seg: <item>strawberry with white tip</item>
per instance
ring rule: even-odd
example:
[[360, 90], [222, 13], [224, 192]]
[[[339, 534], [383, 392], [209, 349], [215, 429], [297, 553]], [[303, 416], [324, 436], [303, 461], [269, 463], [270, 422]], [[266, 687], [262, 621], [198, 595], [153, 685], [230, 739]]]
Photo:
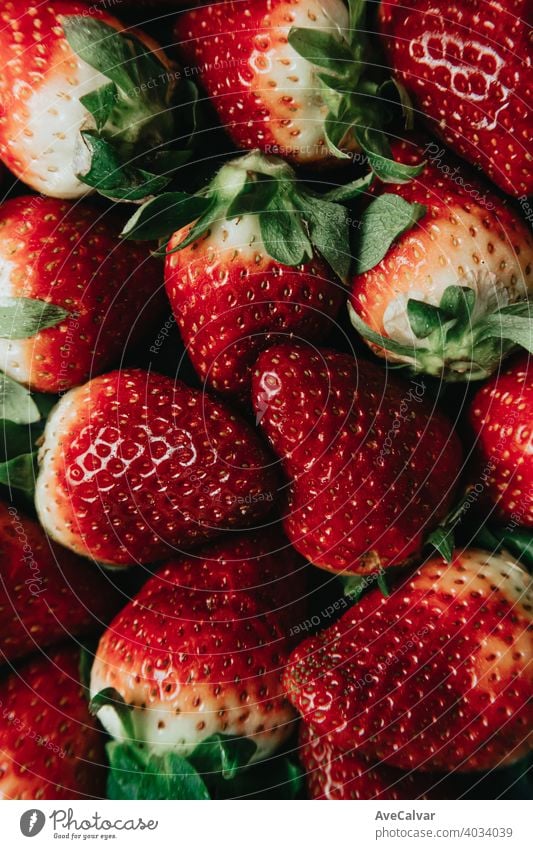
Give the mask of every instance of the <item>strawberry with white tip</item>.
[[395, 114], [394, 102], [406, 103], [404, 94], [380, 69], [373, 56], [365, 22], [366, 4], [360, 0], [283, 0], [255, 0], [252, 5], [241, 2], [208, 3], [179, 15], [175, 28], [175, 37], [184, 65], [194, 68], [223, 124], [238, 147], [278, 155], [297, 165], [331, 163], [338, 159], [348, 161], [353, 151], [363, 150], [368, 156], [369, 164], [387, 180], [406, 179], [412, 174], [411, 169], [388, 162], [388, 176], [383, 164], [391, 155], [387, 140], [381, 131]]
[[442, 771], [470, 771], [495, 769], [525, 757], [533, 747], [533, 646], [531, 635], [533, 620], [533, 585], [527, 572], [507, 554], [495, 555], [477, 549], [457, 550], [450, 565], [439, 557], [432, 557], [385, 598], [377, 589], [367, 594], [332, 627], [300, 644], [291, 656], [285, 677], [290, 699], [314, 732], [342, 751], [349, 752], [356, 748], [362, 755], [405, 770]]
[[195, 554], [166, 563], [114, 620], [99, 642], [91, 674], [92, 706], [109, 733], [118, 740], [141, 744], [144, 752], [162, 753], [171, 750], [187, 758], [217, 735], [250, 739], [250, 761], [260, 760], [275, 752], [294, 730], [295, 714], [285, 697], [281, 679], [294, 639], [289, 636], [289, 625], [305, 616], [305, 565], [279, 534], [247, 534], [203, 549]]
[[[166, 145], [174, 136], [173, 104], [175, 76], [157, 45], [144, 34], [124, 30], [122, 24], [105, 10], [76, 0], [62, 0], [56, 3], [38, 3], [33, 0], [7, 0], [0, 11], [0, 61], [3, 71], [0, 83], [0, 157], [16, 176], [38, 192], [57, 198], [78, 198], [95, 188], [113, 198], [134, 200], [161, 189], [169, 181], [158, 172], [151, 150]], [[159, 77], [162, 83], [147, 94], [138, 81]]]
[[299, 180], [291, 167], [283, 160], [254, 151], [225, 163], [209, 184], [193, 196], [170, 192], [145, 203], [132, 217], [123, 231], [131, 239], [169, 238], [164, 272], [166, 289], [189, 356], [199, 376], [215, 392], [247, 400], [253, 364], [261, 351], [288, 337], [320, 342], [336, 328], [336, 317], [345, 300], [351, 255], [348, 211], [341, 203], [356, 196], [370, 184], [372, 175], [321, 195]]
[[[533, 237], [516, 211], [460, 166], [453, 167], [453, 163], [429, 163], [419, 178], [395, 188], [395, 194], [384, 193], [369, 205], [362, 217], [360, 250], [352, 282], [350, 313], [355, 328], [379, 355], [393, 362], [405, 363], [415, 370], [453, 381], [484, 379], [496, 369], [503, 357], [518, 346], [533, 350], [529, 296], [533, 287]], [[409, 231], [400, 235], [389, 250], [382, 237], [405, 203], [424, 212]], [[396, 158], [412, 164], [421, 161], [424, 153], [412, 142], [404, 141], [393, 146]]]

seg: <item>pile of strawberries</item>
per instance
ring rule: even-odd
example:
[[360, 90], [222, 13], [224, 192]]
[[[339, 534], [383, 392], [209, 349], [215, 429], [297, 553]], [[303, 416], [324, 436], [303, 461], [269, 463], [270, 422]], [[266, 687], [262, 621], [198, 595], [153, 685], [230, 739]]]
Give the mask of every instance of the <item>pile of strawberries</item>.
[[533, 413], [532, 354], [533, 214], [531, 25], [525, 0], [388, 0], [370, 5], [358, 0], [229, 0], [197, 5], [175, 1], [121, 4], [122, 22], [109, 14], [109, 3], [6, 0], [0, 10], [0, 151], [4, 198], [0, 206], [0, 379], [3, 433], [0, 467], [0, 799], [201, 799], [241, 797], [343, 799], [459, 798], [483, 784], [488, 795], [515, 794], [533, 744]]

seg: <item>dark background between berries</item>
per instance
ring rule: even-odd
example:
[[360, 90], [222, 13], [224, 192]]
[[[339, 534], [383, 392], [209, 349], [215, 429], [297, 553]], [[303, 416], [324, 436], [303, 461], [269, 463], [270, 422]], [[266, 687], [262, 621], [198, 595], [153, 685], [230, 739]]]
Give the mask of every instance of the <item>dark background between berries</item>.
[[[455, 774], [453, 779], [456, 799], [533, 799], [533, 757], [509, 767], [485, 773]], [[136, 366], [179, 378], [190, 386], [202, 388], [182, 343], [169, 304], [168, 311], [168, 332], [155, 355], [150, 349], [155, 340], [149, 339], [134, 351], [128, 351], [117, 367]], [[218, 782], [212, 793], [220, 798], [287, 798], [283, 784], [285, 777], [279, 767], [286, 757], [297, 760], [297, 740], [291, 739], [282, 750], [265, 762], [252, 766], [244, 775], [228, 782]], [[179, 188], [193, 191], [204, 184], [227, 158], [234, 156], [236, 152], [227, 135], [219, 128], [214, 112], [204, 103], [205, 113], [194, 162], [187, 165], [179, 174]], [[137, 11], [123, 9], [120, 0], [104, 7], [126, 23], [136, 24], [156, 39], [172, 58], [177, 58], [171, 33], [176, 11], [168, 11], [171, 2], [162, 3], [159, 10], [145, 10], [141, 2]], [[467, 455], [472, 441], [465, 419], [469, 401], [479, 384], [445, 384], [424, 376], [425, 389], [434, 396], [458, 429]], [[309, 618], [316, 622], [328, 604], [342, 597], [342, 585], [338, 578], [329, 573], [313, 568]], [[323, 346], [364, 358], [373, 358], [367, 347], [359, 338], [351, 326], [347, 311], [342, 310], [335, 330]], [[113, 580], [128, 597], [133, 596], [153, 572], [149, 564], [128, 572], [117, 572]], [[459, 543], [468, 544], [475, 538], [484, 518], [471, 512], [467, 521], [463, 521], [456, 536]], [[0, 497], [18, 505], [27, 513], [34, 514], [33, 501], [17, 491], [11, 491], [0, 485]], [[342, 175], [333, 171], [319, 175], [320, 187], [326, 188], [345, 183], [359, 175], [356, 169], [350, 176], [343, 168]], [[6, 177], [0, 199], [28, 193], [28, 188], [20, 183], [10, 184]], [[5, 429], [0, 442], [0, 461], [4, 459], [9, 432]], [[332, 616], [315, 627], [315, 631], [332, 624], [336, 617]], [[110, 203], [95, 195], [91, 201], [105, 208]], [[126, 204], [122, 209], [124, 223], [132, 212]], [[301, 177], [313, 182], [313, 173], [300, 172]], [[191, 3], [175, 4], [186, 9]], [[213, 149], [218, 151], [218, 159], [213, 158]], [[492, 185], [491, 190], [499, 194], [498, 189]], [[202, 162], [202, 150], [207, 156]], [[310, 636], [311, 630], [302, 636]]]

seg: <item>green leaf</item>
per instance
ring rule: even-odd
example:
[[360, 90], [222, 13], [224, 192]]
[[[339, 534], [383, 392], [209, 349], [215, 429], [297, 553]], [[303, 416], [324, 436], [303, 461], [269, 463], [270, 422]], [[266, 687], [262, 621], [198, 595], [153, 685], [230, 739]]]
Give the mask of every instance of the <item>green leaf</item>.
[[258, 214], [265, 211], [269, 206], [278, 190], [277, 180], [273, 179], [266, 179], [268, 180], [254, 181], [250, 180], [246, 182], [243, 188], [228, 206], [227, 215], [229, 219], [249, 214]]
[[8, 460], [0, 464], [0, 483], [12, 489], [16, 489], [29, 494], [33, 493], [35, 488], [35, 481], [38, 473], [37, 460], [37, 452], [33, 453], [26, 453]]
[[121, 723], [123, 729], [124, 735], [131, 740], [135, 739], [135, 733], [133, 719], [133, 706], [126, 703], [121, 694], [115, 689], [111, 687], [107, 687], [100, 691], [91, 698], [89, 705], [89, 711], [92, 715], [96, 716], [103, 706], [110, 706], [115, 711]]
[[445, 312], [448, 316], [463, 320], [466, 318], [468, 320], [472, 313], [475, 305], [476, 296], [474, 290], [468, 287], [462, 287], [457, 285], [447, 286], [442, 296], [440, 303], [440, 309]]
[[418, 349], [413, 346], [403, 345], [374, 331], [369, 327], [365, 323], [356, 312], [350, 302], [348, 302], [348, 310], [351, 323], [363, 338], [384, 349], [403, 357], [408, 357], [416, 360], [417, 353], [421, 350], [425, 353], [425, 349]]
[[340, 148], [340, 145], [344, 139], [351, 125], [351, 121], [347, 121], [347, 109], [343, 108], [339, 112], [331, 110], [326, 117], [324, 124], [324, 129], [328, 146], [332, 153], [339, 158], [350, 159], [350, 153]]
[[367, 157], [371, 168], [378, 178], [387, 183], [407, 183], [422, 172], [425, 167], [425, 162], [412, 166], [396, 162], [392, 157], [390, 146], [383, 132], [371, 127], [356, 127], [355, 132], [357, 142]]
[[151, 199], [137, 209], [125, 225], [121, 235], [125, 238], [139, 240], [152, 240], [169, 237], [171, 234], [201, 217], [209, 207], [211, 203], [209, 199], [195, 195], [189, 195], [183, 192], [168, 192]]
[[80, 181], [98, 190], [99, 193], [113, 200], [137, 201], [153, 195], [159, 194], [170, 182], [169, 178], [154, 174], [138, 168], [124, 164], [120, 154], [111, 143], [91, 132], [82, 132], [82, 136], [89, 149], [91, 156], [91, 167], [87, 173], [77, 175]]
[[[366, 0], [348, 0], [349, 16], [349, 22], [350, 30], [355, 30], [362, 22], [364, 18], [366, 9]], [[355, 34], [352, 31], [352, 41]]]
[[205, 774], [212, 773], [221, 773], [222, 777], [227, 780], [233, 779], [240, 770], [247, 766], [257, 750], [257, 744], [249, 738], [242, 736], [227, 736], [219, 734], [215, 734], [199, 744], [189, 759], [199, 773]]
[[20, 297], [0, 296], [0, 338], [21, 339], [30, 337], [47, 328], [53, 327], [65, 320], [71, 314], [61, 307], [42, 300]]
[[90, 682], [91, 672], [95, 654], [96, 643], [90, 648], [86, 645], [82, 644], [80, 648], [79, 671], [79, 679], [81, 684], [84, 689], [87, 698], [89, 698], [90, 690]]
[[115, 83], [110, 83], [80, 97], [80, 101], [87, 111], [93, 116], [97, 130], [101, 130], [110, 118], [111, 114], [117, 103], [118, 97], [118, 92]]
[[358, 255], [355, 265], [355, 274], [361, 274], [375, 267], [385, 256], [394, 240], [400, 236], [414, 225], [426, 213], [426, 208], [422, 204], [408, 202], [396, 195], [385, 193], [372, 202], [365, 211], [362, 216], [358, 242]]
[[354, 603], [358, 602], [364, 591], [368, 586], [368, 582], [364, 576], [354, 575], [351, 575], [341, 578], [341, 580], [343, 587], [343, 593], [344, 597], [349, 598]]
[[308, 225], [309, 232], [312, 243], [342, 281], [347, 282], [351, 261], [348, 215], [347, 210], [342, 206], [307, 194], [302, 196], [296, 201], [301, 206]]
[[426, 540], [427, 544], [433, 546], [440, 554], [447, 563], [451, 562], [453, 558], [453, 553], [455, 545], [453, 530], [444, 526], [439, 526], [429, 534]]
[[205, 211], [191, 229], [186, 237], [174, 248], [172, 252], [183, 249], [194, 242], [200, 236], [208, 230], [215, 224], [227, 219], [228, 199], [222, 199], [220, 200], [216, 197], [212, 197]]
[[192, 765], [185, 759], [172, 752], [161, 755], [147, 755], [138, 745], [113, 742], [108, 743], [106, 747], [110, 765], [107, 789], [108, 798], [115, 800], [209, 800], [210, 796], [205, 784]]
[[490, 552], [496, 552], [504, 548], [531, 572], [533, 572], [533, 531], [527, 528], [518, 526], [514, 522], [503, 528], [484, 525], [476, 532], [474, 543]]
[[371, 172], [352, 182], [329, 191], [323, 195], [323, 199], [333, 202], [338, 202], [340, 203], [350, 201], [356, 198], [370, 187], [374, 181], [374, 174]]
[[508, 340], [530, 352], [528, 353], [533, 353], [533, 326], [531, 318], [519, 315], [505, 314], [502, 310], [489, 316], [483, 321], [482, 328], [479, 338], [493, 337]]
[[260, 214], [259, 218], [262, 238], [268, 253], [273, 259], [287, 266], [295, 266], [312, 259], [313, 253], [312, 246], [299, 217], [294, 215], [294, 209], [276, 194], [264, 212]]
[[533, 532], [526, 528], [518, 528], [511, 530], [504, 529], [503, 531], [497, 530], [496, 532], [500, 537], [502, 546], [505, 548], [527, 567], [533, 573]]
[[404, 125], [406, 129], [413, 129], [414, 125], [414, 113], [409, 95], [406, 89], [398, 80], [391, 78], [380, 85], [378, 89], [378, 97], [387, 102], [397, 102], [404, 117]]
[[38, 407], [28, 390], [24, 387], [10, 378], [4, 373], [0, 372], [0, 418], [6, 419], [17, 424], [30, 424], [38, 421], [41, 417]]
[[390, 591], [386, 579], [384, 571], [380, 571], [377, 576], [377, 585], [381, 592], [384, 597], [389, 597]]
[[439, 308], [421, 301], [414, 299], [409, 299], [407, 305], [407, 314], [410, 325], [413, 332], [418, 338], [423, 339], [427, 337], [436, 330], [442, 328], [447, 319], [446, 314]]
[[348, 75], [353, 58], [349, 45], [343, 41], [338, 33], [335, 35], [318, 29], [293, 27], [289, 32], [288, 38], [290, 46], [299, 54], [312, 64], [317, 65], [340, 75]]
[[[90, 16], [75, 15], [62, 17], [61, 22], [69, 45], [85, 62], [108, 78], [130, 98], [135, 97], [142, 83], [152, 79], [157, 80], [160, 75], [164, 75], [166, 68], [158, 58], [136, 37], [130, 32], [120, 32], [102, 21]], [[152, 97], [157, 94], [157, 85], [150, 92]]]
[[210, 783], [211, 796], [217, 799], [281, 799], [290, 800], [302, 797], [304, 792], [304, 773], [301, 767], [289, 757], [276, 755], [266, 760], [252, 765], [245, 770], [241, 770], [234, 779], [228, 780], [221, 779]]

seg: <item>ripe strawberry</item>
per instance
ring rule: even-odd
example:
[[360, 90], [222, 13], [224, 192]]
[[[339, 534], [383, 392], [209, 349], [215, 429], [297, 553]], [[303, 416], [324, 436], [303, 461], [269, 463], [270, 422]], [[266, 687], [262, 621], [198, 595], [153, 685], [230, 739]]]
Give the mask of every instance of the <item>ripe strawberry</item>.
[[280, 460], [290, 485], [284, 521], [285, 532], [296, 549], [316, 565], [337, 572], [363, 574], [405, 563], [420, 554], [425, 534], [448, 511], [461, 466], [461, 446], [447, 419], [424, 396], [425, 386], [392, 377], [373, 364], [339, 353], [286, 345], [273, 348], [260, 356], [254, 373], [253, 398], [258, 419]]
[[379, 131], [391, 118], [391, 80], [383, 82], [383, 76], [376, 67], [364, 25], [365, 3], [349, 0], [348, 7], [340, 0], [254, 0], [253, 6], [237, 1], [205, 4], [178, 17], [174, 33], [186, 71], [201, 82], [226, 129], [238, 147], [277, 154], [297, 164], [312, 164], [350, 156], [350, 151], [362, 149], [371, 154], [388, 154], [388, 143]]
[[334, 327], [335, 319], [346, 296], [344, 284], [348, 277], [351, 256], [348, 212], [341, 203], [357, 195], [371, 183], [372, 176], [320, 195], [298, 180], [294, 170], [283, 161], [255, 151], [226, 163], [206, 188], [191, 196], [169, 192], [148, 202], [135, 213], [126, 226], [123, 234], [135, 239], [167, 238], [177, 224], [168, 244], [165, 271], [167, 293], [191, 360], [201, 378], [216, 392], [245, 398], [249, 390], [252, 366], [259, 352], [288, 336], [321, 342]]
[[529, 575], [511, 558], [473, 549], [456, 553], [450, 566], [439, 557], [432, 557], [386, 599], [378, 590], [367, 594], [332, 627], [299, 645], [292, 655], [285, 680], [291, 700], [315, 732], [346, 753], [357, 747], [361, 754], [405, 770], [488, 770], [519, 759], [529, 751], [533, 724], [531, 631], [533, 590]]
[[90, 376], [116, 364], [128, 344], [134, 344], [147, 330], [158, 326], [164, 309], [164, 296], [160, 289], [160, 267], [147, 248], [139, 245], [127, 245], [119, 241], [120, 222], [113, 214], [104, 214], [85, 201], [75, 205], [50, 198], [25, 196], [12, 199], [0, 206], [0, 260], [3, 270], [0, 280], [0, 295], [4, 309], [8, 303], [11, 311], [4, 317], [0, 332], [0, 363], [2, 370], [14, 379], [42, 392], [60, 392], [86, 381]]
[[47, 539], [37, 523], [19, 513], [17, 509], [0, 502], [0, 656], [5, 663], [44, 648], [70, 636], [79, 636], [101, 631], [120, 607], [120, 595], [107, 577], [69, 552], [60, 548]]
[[441, 777], [418, 772], [403, 772], [368, 760], [355, 749], [347, 753], [335, 749], [326, 738], [317, 736], [303, 723], [300, 732], [300, 746], [299, 753], [300, 761], [307, 774], [307, 787], [310, 798], [324, 800], [369, 800], [434, 799], [457, 798], [456, 794], [451, 797], [446, 786], [446, 780]]
[[258, 760], [274, 752], [294, 729], [294, 714], [281, 689], [281, 678], [293, 641], [288, 635], [289, 623], [300, 620], [305, 587], [301, 561], [280, 536], [251, 534], [205, 548], [199, 553], [168, 562], [148, 581], [133, 601], [116, 617], [100, 641], [91, 673], [92, 698], [105, 691], [109, 696], [97, 707], [99, 717], [113, 738], [127, 738], [117, 707], [122, 700], [134, 707], [131, 713], [134, 739], [145, 744], [152, 751], [175, 751], [186, 757], [215, 734], [252, 738], [257, 747], [251, 759]]
[[531, 9], [527, 0], [473, 0], [466, 5], [448, 0], [382, 0], [379, 13], [384, 45], [392, 67], [415, 101], [429, 128], [468, 161], [481, 167], [499, 187], [514, 195], [533, 194], [533, 174], [530, 149], [533, 132], [533, 113], [531, 107], [533, 72], [530, 57], [531, 27]]
[[42, 525], [52, 538], [77, 552], [109, 564], [145, 563], [162, 557], [182, 546], [189, 547], [230, 529], [248, 526], [263, 518], [271, 507], [277, 486], [269, 457], [252, 429], [225, 407], [201, 393], [161, 375], [133, 369], [108, 373], [66, 393], [52, 412], [46, 425], [40, 456], [41, 467], [36, 484], [36, 506]]
[[86, 694], [79, 682], [79, 649], [70, 645], [65, 645], [50, 654], [32, 659], [10, 674], [0, 684], [0, 799], [24, 800], [102, 798], [105, 793], [105, 770], [104, 735], [89, 713]]
[[[426, 214], [386, 252], [382, 251], [367, 261], [364, 249], [360, 255], [352, 285], [351, 314], [355, 327], [380, 355], [390, 360], [407, 363], [417, 370], [452, 380], [483, 379], [498, 367], [502, 357], [517, 344], [532, 349], [531, 321], [527, 299], [533, 283], [533, 238], [516, 212], [458, 165], [436, 162], [427, 166], [419, 178], [395, 188], [396, 197], [386, 193], [369, 206], [363, 218], [363, 230], [378, 239], [383, 220], [393, 218], [401, 201], [426, 206]], [[394, 145], [394, 153], [401, 162], [415, 163], [423, 153], [409, 141]]]
[[512, 359], [503, 371], [496, 375], [478, 389], [471, 402], [469, 420], [476, 438], [476, 456], [472, 479], [473, 483], [482, 484], [481, 501], [488, 510], [495, 504], [497, 517], [506, 522], [533, 527], [533, 438], [532, 434], [533, 410], [533, 388], [528, 354], [522, 354]]
[[[3, 71], [0, 83], [0, 156], [15, 175], [36, 190], [52, 197], [78, 198], [96, 186], [101, 193], [117, 198], [137, 199], [163, 187], [168, 181], [151, 172], [154, 157], [144, 156], [174, 137], [171, 108], [176, 77], [155, 44], [141, 33], [119, 34], [123, 27], [117, 19], [93, 5], [70, 0], [44, 4], [29, 0], [6, 0], [0, 12], [0, 61]], [[144, 79], [159, 79], [160, 85], [142, 89]]]

